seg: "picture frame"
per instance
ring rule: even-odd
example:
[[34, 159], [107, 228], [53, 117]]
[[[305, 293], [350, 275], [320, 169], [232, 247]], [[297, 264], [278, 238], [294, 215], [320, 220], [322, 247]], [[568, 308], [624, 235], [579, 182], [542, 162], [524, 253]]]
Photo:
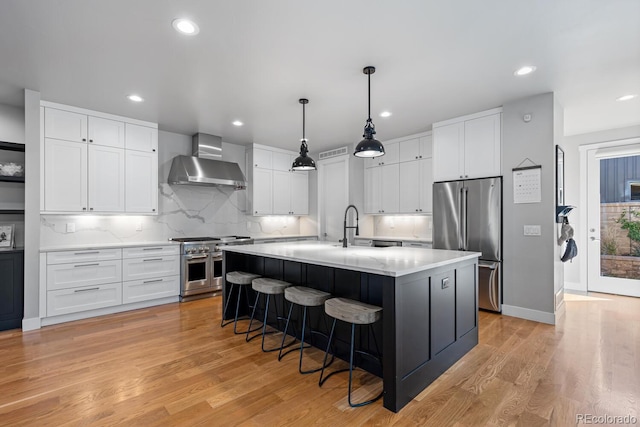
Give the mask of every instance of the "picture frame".
[[560, 146], [556, 144], [556, 206], [565, 206], [565, 199], [564, 160], [564, 152]]
[[15, 242], [15, 224], [9, 223], [0, 223], [0, 249], [13, 249]]

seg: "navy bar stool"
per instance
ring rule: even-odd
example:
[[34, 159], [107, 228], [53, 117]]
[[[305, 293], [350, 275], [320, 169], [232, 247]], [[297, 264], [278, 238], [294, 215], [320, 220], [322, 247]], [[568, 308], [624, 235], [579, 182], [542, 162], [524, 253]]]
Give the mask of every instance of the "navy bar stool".
[[[232, 284], [231, 285], [227, 299], [224, 305], [222, 314], [221, 327], [223, 327], [233, 322], [234, 324], [234, 334], [246, 334], [248, 331], [237, 332], [237, 326], [238, 317], [241, 295], [242, 289], [244, 291], [247, 302], [249, 302], [249, 296], [247, 286], [252, 284], [253, 280], [260, 277], [260, 275], [241, 271], [234, 271], [226, 274], [226, 281]], [[224, 322], [224, 318], [228, 308], [230, 300], [234, 290], [235, 285], [238, 285], [237, 299], [235, 315], [234, 319]], [[249, 316], [246, 316], [241, 319], [249, 319]]]
[[[293, 348], [283, 353], [284, 345], [291, 318], [294, 305], [297, 305], [303, 308], [302, 320], [303, 320], [300, 346], [299, 349], [299, 372], [302, 374], [308, 374], [320, 371], [322, 366], [315, 369], [307, 370], [302, 370], [303, 348], [310, 348], [310, 344], [305, 347], [305, 334], [307, 330], [308, 320], [308, 308], [315, 307], [319, 307], [323, 306], [326, 300], [331, 298], [331, 294], [316, 289], [300, 286], [291, 286], [284, 290], [284, 298], [291, 303], [281, 344], [278, 360], [280, 360], [287, 354], [297, 349]], [[309, 334], [318, 334], [328, 338], [323, 332], [313, 330], [309, 325]], [[330, 363], [333, 362], [333, 357]]]
[[[327, 379], [336, 373], [349, 371], [348, 403], [352, 407], [360, 407], [375, 402], [383, 396], [384, 390], [377, 396], [370, 400], [354, 404], [351, 399], [352, 389], [352, 379], [354, 363], [354, 352], [374, 359], [381, 364], [380, 353], [372, 326], [376, 322], [381, 318], [382, 308], [361, 302], [344, 298], [332, 298], [325, 301], [325, 310], [326, 314], [334, 318], [327, 347], [325, 354], [319, 382], [319, 386], [322, 386]], [[324, 374], [327, 358], [332, 340], [334, 336], [335, 326], [338, 319], [351, 324], [350, 357], [349, 364], [349, 368], [340, 369], [330, 373], [325, 378]], [[377, 355], [372, 354], [361, 350], [354, 350], [355, 330], [355, 325], [366, 325], [371, 332], [376, 349]]]

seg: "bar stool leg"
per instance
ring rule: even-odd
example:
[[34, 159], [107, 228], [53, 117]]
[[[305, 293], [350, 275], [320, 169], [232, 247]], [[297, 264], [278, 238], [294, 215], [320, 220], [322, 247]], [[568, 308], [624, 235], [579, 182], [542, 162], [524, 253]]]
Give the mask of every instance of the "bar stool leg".
[[[284, 344], [290, 321], [294, 305], [295, 304], [290, 304], [290, 306], [285, 326], [285, 330], [284, 330], [280, 348], [279, 351], [278, 357], [278, 361], [279, 361], [283, 358], [286, 353], [284, 355], [282, 352], [285, 347]], [[304, 327], [303, 325], [303, 329], [302, 333], [304, 337]]]
[[257, 336], [259, 336], [257, 334], [252, 337], [249, 337], [250, 332], [254, 332], [260, 328], [253, 330], [251, 328], [255, 315], [256, 308], [258, 304], [259, 298], [261, 294], [260, 293], [256, 293], [256, 297], [253, 308], [252, 312], [248, 329], [246, 333], [246, 342], [248, 342]]
[[327, 346], [325, 353], [324, 359], [323, 360], [323, 364], [321, 369], [321, 373], [319, 381], [319, 386], [322, 386], [326, 379], [330, 377], [333, 373], [329, 375], [325, 378], [323, 378], [325, 369], [327, 365], [327, 358], [329, 349], [331, 345], [335, 329], [336, 321], [338, 320], [334, 319], [332, 325]]
[[[224, 317], [228, 308], [229, 302], [234, 289], [235, 284], [231, 282], [231, 285], [230, 290], [223, 308], [221, 324], [220, 326], [223, 327], [232, 322], [231, 321], [230, 319], [227, 323], [224, 323]], [[236, 316], [235, 320], [237, 323], [237, 309], [236, 312]], [[235, 331], [235, 324], [234, 326], [234, 333]], [[239, 294], [238, 296], [238, 302], [239, 300]]]

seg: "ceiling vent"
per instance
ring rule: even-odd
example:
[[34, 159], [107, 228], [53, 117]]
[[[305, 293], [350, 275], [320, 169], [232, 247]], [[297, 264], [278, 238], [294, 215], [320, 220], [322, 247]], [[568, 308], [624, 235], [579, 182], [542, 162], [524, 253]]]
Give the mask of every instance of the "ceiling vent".
[[319, 159], [321, 160], [329, 158], [343, 155], [348, 154], [348, 147], [343, 147], [332, 150], [327, 151], [319, 153]]

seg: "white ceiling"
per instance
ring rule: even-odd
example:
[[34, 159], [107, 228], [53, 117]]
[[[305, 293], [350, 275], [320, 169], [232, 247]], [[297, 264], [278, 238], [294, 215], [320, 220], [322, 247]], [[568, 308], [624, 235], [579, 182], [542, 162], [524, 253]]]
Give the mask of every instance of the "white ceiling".
[[[565, 110], [565, 131], [567, 135], [640, 124], [640, 98], [620, 103], [615, 98], [628, 93], [640, 94], [640, 0], [395, 0], [268, 0], [216, 1], [208, 0], [0, 0], [0, 103], [22, 105], [22, 88], [40, 91], [42, 99], [160, 123], [160, 129], [185, 134], [204, 132], [222, 136], [224, 141], [244, 144], [254, 142], [297, 150], [302, 132], [300, 97], [309, 98], [306, 133], [312, 153], [360, 140], [367, 113], [367, 79], [361, 68], [371, 64], [378, 69], [372, 77], [372, 112], [379, 139], [384, 140], [428, 130], [433, 122], [498, 106], [522, 97], [553, 90]], [[191, 17], [200, 27], [200, 34], [192, 37], [176, 34], [170, 23], [175, 17]], [[536, 64], [537, 72], [517, 79], [512, 72], [524, 64]], [[146, 98], [143, 104], [133, 104], [124, 97], [135, 92]], [[388, 119], [377, 116], [385, 108], [394, 113]], [[230, 123], [237, 118], [246, 124], [239, 128]]]

